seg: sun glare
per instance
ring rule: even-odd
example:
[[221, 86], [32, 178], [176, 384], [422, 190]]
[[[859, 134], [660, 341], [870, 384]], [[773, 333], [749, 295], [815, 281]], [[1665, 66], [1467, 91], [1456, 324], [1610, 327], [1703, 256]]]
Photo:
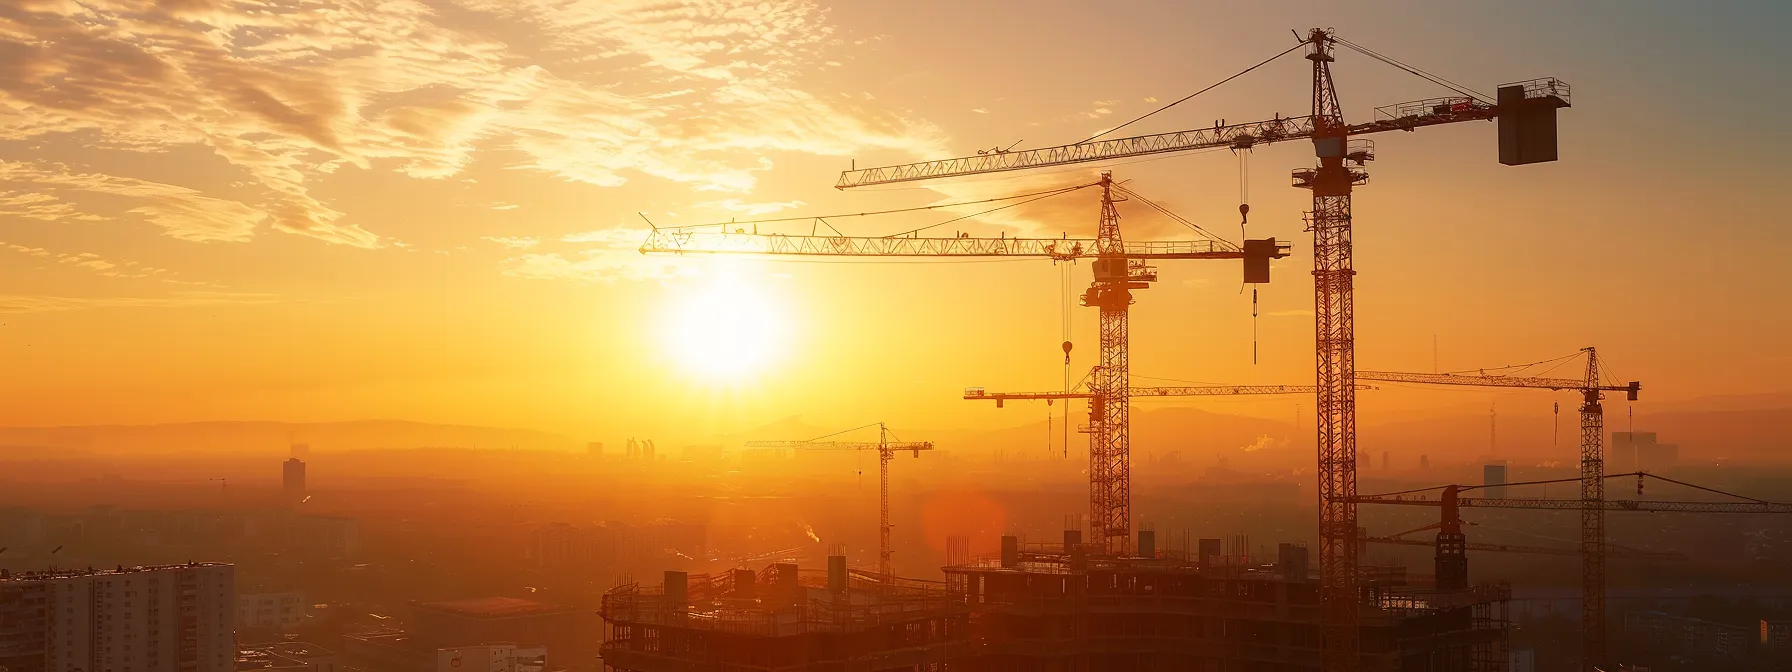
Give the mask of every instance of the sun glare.
[[689, 288], [675, 303], [670, 316], [667, 343], [672, 357], [691, 374], [711, 379], [732, 380], [761, 371], [774, 359], [783, 344], [785, 329], [783, 316], [764, 291], [742, 278], [723, 278], [706, 285]]

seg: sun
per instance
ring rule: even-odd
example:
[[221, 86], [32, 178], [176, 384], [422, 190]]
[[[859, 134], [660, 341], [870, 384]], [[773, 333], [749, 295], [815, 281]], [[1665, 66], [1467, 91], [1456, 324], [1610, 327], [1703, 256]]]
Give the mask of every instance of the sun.
[[761, 287], [741, 276], [711, 279], [708, 284], [685, 288], [671, 304], [665, 340], [672, 358], [691, 375], [721, 381], [737, 380], [761, 372], [775, 360], [785, 342], [786, 320], [779, 307]]

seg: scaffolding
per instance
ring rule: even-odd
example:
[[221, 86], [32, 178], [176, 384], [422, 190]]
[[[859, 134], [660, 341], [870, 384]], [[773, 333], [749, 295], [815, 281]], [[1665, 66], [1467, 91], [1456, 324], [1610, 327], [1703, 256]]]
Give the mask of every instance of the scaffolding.
[[868, 672], [897, 669], [944, 670], [949, 662], [963, 657], [969, 642], [969, 615], [962, 602], [954, 600], [944, 583], [891, 577], [887, 581], [874, 572], [847, 570], [842, 557], [827, 570], [801, 570], [794, 564], [774, 564], [757, 573], [744, 568], [713, 576], [669, 572], [662, 586], [624, 585], [606, 592], [599, 612], [606, 625], [601, 650], [605, 670], [640, 672], [711, 670], [719, 672]]
[[[953, 670], [1020, 672], [1098, 672], [1106, 670], [1285, 671], [1320, 669], [1321, 583], [1308, 566], [1305, 546], [1287, 545], [1276, 563], [1253, 564], [1245, 557], [1201, 564], [1163, 551], [1148, 557], [1086, 557], [1077, 546], [1077, 535], [1069, 534], [1058, 548], [1004, 539], [1002, 553], [945, 567], [971, 614], [971, 633], [980, 646], [954, 662]], [[1402, 567], [1363, 567], [1360, 619], [1362, 632], [1361, 669], [1409, 672], [1503, 672], [1506, 662], [1508, 586], [1487, 584], [1451, 591], [1410, 589]]]

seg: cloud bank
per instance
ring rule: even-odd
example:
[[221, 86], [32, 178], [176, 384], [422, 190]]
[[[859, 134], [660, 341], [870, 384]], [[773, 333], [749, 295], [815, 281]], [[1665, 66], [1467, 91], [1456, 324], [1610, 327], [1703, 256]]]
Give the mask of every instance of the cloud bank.
[[[486, 152], [547, 178], [610, 187], [643, 177], [675, 181], [695, 191], [747, 194], [777, 151], [836, 156], [882, 148], [937, 155], [940, 133], [928, 124], [863, 106], [855, 96], [810, 92], [803, 79], [832, 65], [826, 54], [838, 41], [824, 11], [806, 1], [681, 0], [15, 0], [0, 7], [0, 142], [55, 149], [158, 155], [198, 149], [226, 163], [242, 178], [229, 190], [174, 169], [158, 175], [109, 171], [102, 161], [42, 160], [0, 162], [7, 186], [0, 190], [0, 218], [52, 221], [136, 220], [159, 227], [169, 236], [201, 242], [245, 242], [267, 228], [360, 248], [382, 246], [377, 222], [358, 219], [316, 195], [317, 183], [342, 169], [392, 170], [420, 180], [458, 176]], [[89, 204], [95, 194], [128, 204], [116, 213]]]

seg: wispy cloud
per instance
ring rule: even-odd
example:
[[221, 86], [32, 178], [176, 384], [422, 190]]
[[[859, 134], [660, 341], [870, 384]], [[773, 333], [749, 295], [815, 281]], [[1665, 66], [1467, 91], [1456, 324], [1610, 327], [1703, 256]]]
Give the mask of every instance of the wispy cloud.
[[209, 306], [240, 304], [263, 304], [277, 302], [277, 298], [270, 295], [226, 293], [193, 292], [159, 297], [128, 297], [124, 296], [80, 297], [37, 295], [0, 295], [0, 313], [28, 313], [59, 312], [103, 308], [155, 308]]
[[0, 180], [8, 186], [0, 195], [0, 216], [11, 215], [48, 221], [69, 220], [102, 221], [108, 217], [80, 210], [72, 201], [88, 194], [97, 194], [118, 198], [132, 205], [124, 211], [164, 228], [169, 236], [193, 241], [239, 241], [248, 239], [263, 214], [239, 202], [207, 197], [192, 189], [170, 184], [102, 174], [69, 171], [64, 165], [0, 161]]
[[151, 279], [173, 284], [203, 286], [216, 286], [207, 283], [184, 280], [177, 277], [176, 273], [170, 270], [146, 265], [130, 260], [109, 260], [91, 252], [68, 253], [0, 241], [0, 249], [2, 249], [70, 267], [93, 272], [101, 276], [134, 279]]
[[541, 241], [537, 238], [525, 236], [511, 236], [507, 237], [484, 237], [481, 239], [489, 241], [510, 249], [526, 250], [539, 245]]
[[418, 180], [459, 176], [483, 147], [499, 147], [521, 157], [512, 167], [580, 183], [614, 187], [642, 175], [682, 183], [698, 191], [748, 192], [778, 152], [841, 156], [881, 149], [924, 155], [942, 154], [938, 129], [900, 114], [868, 108], [863, 97], [813, 93], [799, 81], [822, 67], [837, 38], [823, 11], [807, 0], [272, 0], [266, 3], [231, 0], [31, 0], [0, 7], [0, 140], [54, 141], [77, 137], [96, 149], [151, 153], [203, 147], [247, 178], [255, 195], [224, 198], [171, 174], [154, 183], [110, 174], [89, 165], [65, 172], [34, 165], [24, 172], [45, 189], [0, 189], [0, 216], [61, 220], [105, 216], [84, 205], [82, 195], [99, 193], [128, 200], [125, 213], [161, 227], [171, 236], [200, 241], [248, 241], [260, 225], [340, 244], [376, 248], [387, 241], [314, 193], [316, 182], [344, 168], [393, 169]]
[[798, 200], [775, 202], [749, 202], [736, 198], [714, 201], [706, 201], [693, 204], [693, 207], [714, 209], [751, 216], [759, 216], [797, 208], [807, 205], [804, 201]]

